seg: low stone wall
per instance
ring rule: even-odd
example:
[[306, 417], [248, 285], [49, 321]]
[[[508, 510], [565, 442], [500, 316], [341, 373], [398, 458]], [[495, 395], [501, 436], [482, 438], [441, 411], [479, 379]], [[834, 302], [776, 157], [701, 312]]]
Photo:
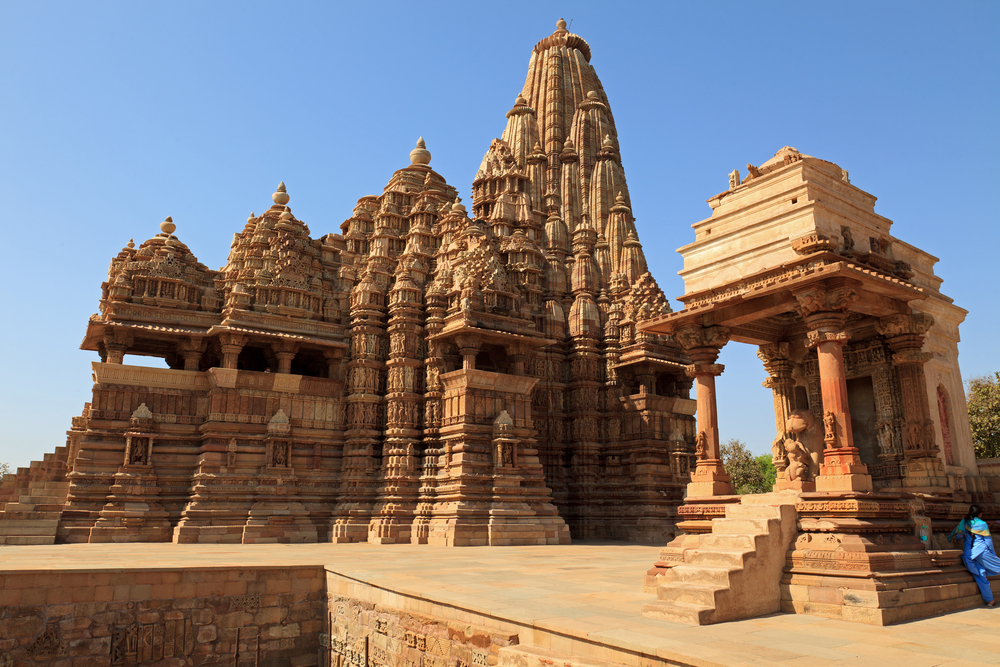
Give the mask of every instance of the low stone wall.
[[144, 569], [86, 571], [6, 572], [0, 576], [0, 667], [43, 665], [54, 667], [114, 667], [136, 665], [180, 667], [208, 665], [310, 666], [318, 662], [319, 636], [326, 616], [325, 577], [323, 567], [266, 568]]
[[498, 665], [500, 649], [518, 644], [518, 635], [410, 612], [342, 595], [329, 595], [331, 633], [321, 640], [330, 657], [320, 666], [341, 667], [483, 667]]

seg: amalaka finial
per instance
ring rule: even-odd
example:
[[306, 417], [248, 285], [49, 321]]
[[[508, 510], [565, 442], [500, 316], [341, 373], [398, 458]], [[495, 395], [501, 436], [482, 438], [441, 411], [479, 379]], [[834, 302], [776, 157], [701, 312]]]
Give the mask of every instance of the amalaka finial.
[[254, 222], [256, 217], [254, 212], [252, 211], [247, 220], [247, 223], [250, 224]]
[[176, 229], [176, 225], [172, 222], [172, 217], [168, 216], [164, 222], [160, 223], [160, 227], [161, 231], [168, 235], [172, 234]]
[[410, 159], [412, 164], [417, 165], [427, 165], [431, 160], [431, 153], [426, 148], [424, 139], [421, 136], [416, 143], [416, 148], [410, 152]]
[[283, 206], [287, 204], [290, 199], [289, 195], [287, 193], [286, 187], [283, 180], [279, 185], [276, 191], [271, 197], [275, 204]]
[[560, 18], [557, 22], [557, 30], [566, 30], [567, 26], [567, 25], [566, 21], [562, 18]]
[[599, 100], [599, 96], [597, 92], [592, 90], [588, 91], [587, 95], [588, 99], [597, 100]]
[[602, 143], [602, 149], [613, 150], [614, 146], [609, 134], [606, 134], [604, 139]]
[[452, 206], [452, 211], [464, 213], [466, 212], [465, 206], [460, 203], [462, 198], [456, 197], [454, 204]]
[[130, 248], [130, 249], [135, 247], [134, 239], [132, 238], [130, 238], [128, 244], [127, 242], [127, 247]]

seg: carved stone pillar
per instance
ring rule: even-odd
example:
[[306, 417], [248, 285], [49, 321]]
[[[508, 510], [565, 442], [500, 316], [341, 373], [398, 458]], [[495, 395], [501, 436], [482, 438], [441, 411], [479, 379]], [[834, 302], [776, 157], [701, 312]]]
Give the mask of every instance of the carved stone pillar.
[[731, 495], [735, 493], [730, 477], [725, 471], [720, 453], [715, 378], [723, 372], [725, 366], [715, 363], [722, 348], [729, 340], [730, 331], [722, 326], [685, 328], [675, 332], [674, 337], [687, 352], [694, 363], [686, 368], [686, 374], [694, 379], [696, 386], [697, 414], [697, 465], [687, 492], [688, 498], [721, 495]]
[[848, 400], [843, 346], [850, 336], [842, 330], [850, 307], [860, 296], [850, 283], [840, 280], [829, 280], [826, 285], [816, 285], [797, 293], [798, 309], [809, 328], [807, 346], [816, 348], [824, 414], [825, 444], [820, 474], [816, 481], [816, 488], [818, 492], [872, 491], [872, 480], [854, 444]]
[[328, 367], [328, 373], [327, 378], [337, 380], [342, 379], [341, 372], [344, 353], [344, 349], [335, 349], [331, 350], [324, 350], [323, 355]]
[[124, 330], [117, 328], [104, 335], [104, 345], [107, 357], [106, 362], [114, 364], [123, 364], [123, 359], [128, 350], [134, 343], [134, 338], [130, 333]]
[[907, 490], [950, 491], [946, 474], [940, 458], [930, 411], [924, 365], [933, 355], [921, 351], [925, 335], [934, 323], [933, 317], [923, 313], [914, 313], [910, 315], [894, 315], [881, 318], [877, 325], [878, 332], [887, 338], [898, 374], [904, 414], [903, 451], [906, 462], [906, 474], [903, 483]]
[[275, 356], [278, 360], [278, 373], [287, 374], [291, 373], [291, 365], [299, 346], [295, 343], [290, 341], [279, 341], [272, 344], [272, 350]]
[[[792, 375], [794, 365], [790, 358], [788, 342], [760, 346], [757, 353], [758, 358], [762, 361], [769, 376], [763, 383], [763, 387], [772, 389], [775, 418], [776, 434], [776, 444], [780, 445], [789, 435], [787, 421], [793, 410], [794, 398], [794, 382]], [[778, 479], [782, 478], [788, 462], [783, 446], [772, 448], [773, 461], [778, 472]]]
[[202, 356], [206, 348], [206, 341], [193, 338], [178, 345], [178, 350], [184, 360], [184, 371], [198, 371], [199, 369]]
[[223, 354], [223, 362], [222, 367], [228, 369], [236, 369], [239, 355], [247, 341], [247, 336], [242, 334], [226, 333], [220, 334], [220, 344]]
[[528, 358], [528, 349], [522, 346], [507, 346], [507, 352], [513, 366], [513, 375], [525, 375], [525, 364]]
[[480, 341], [467, 336], [458, 336], [456, 342], [463, 359], [463, 369], [468, 370], [474, 370], [476, 357], [482, 344]]

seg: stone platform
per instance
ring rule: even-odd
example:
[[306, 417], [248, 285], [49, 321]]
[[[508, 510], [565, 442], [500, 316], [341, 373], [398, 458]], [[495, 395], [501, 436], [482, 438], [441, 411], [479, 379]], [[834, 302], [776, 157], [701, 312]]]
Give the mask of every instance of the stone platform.
[[[695, 627], [642, 617], [640, 608], [653, 597], [642, 591], [642, 573], [659, 548], [619, 543], [540, 547], [451, 548], [356, 544], [258, 545], [92, 544], [0, 547], [0, 662], [8, 655], [16, 665], [48, 664], [63, 667], [142, 664], [293, 665], [355, 665], [491, 665], [526, 667], [612, 663], [632, 665], [864, 665], [921, 667], [1000, 663], [1000, 611], [981, 608], [884, 628], [803, 615], [779, 614], [751, 620]], [[130, 628], [137, 639], [128, 645]]]

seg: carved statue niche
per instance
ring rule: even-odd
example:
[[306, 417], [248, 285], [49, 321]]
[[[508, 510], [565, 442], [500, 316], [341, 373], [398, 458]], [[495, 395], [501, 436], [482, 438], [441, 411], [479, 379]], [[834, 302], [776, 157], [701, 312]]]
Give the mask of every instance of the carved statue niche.
[[493, 423], [494, 467], [498, 469], [506, 468], [512, 469], [517, 467], [517, 446], [518, 440], [513, 431], [513, 421], [508, 412], [504, 409]]
[[266, 440], [265, 465], [269, 467], [290, 467], [290, 441], [289, 437], [291, 433], [289, 419], [283, 410], [279, 409], [268, 424]]
[[153, 441], [153, 415], [144, 402], [132, 414], [128, 429], [125, 435], [126, 443], [124, 461], [124, 465], [138, 465], [147, 466], [151, 465], [151, 461]]
[[[786, 439], [791, 439], [800, 443], [808, 454], [810, 459], [809, 472], [814, 479], [819, 473], [820, 467], [823, 463], [823, 452], [825, 444], [823, 432], [812, 413], [808, 410], [797, 410], [792, 412], [787, 423], [788, 429], [788, 435]], [[788, 452], [787, 443], [784, 449]]]

